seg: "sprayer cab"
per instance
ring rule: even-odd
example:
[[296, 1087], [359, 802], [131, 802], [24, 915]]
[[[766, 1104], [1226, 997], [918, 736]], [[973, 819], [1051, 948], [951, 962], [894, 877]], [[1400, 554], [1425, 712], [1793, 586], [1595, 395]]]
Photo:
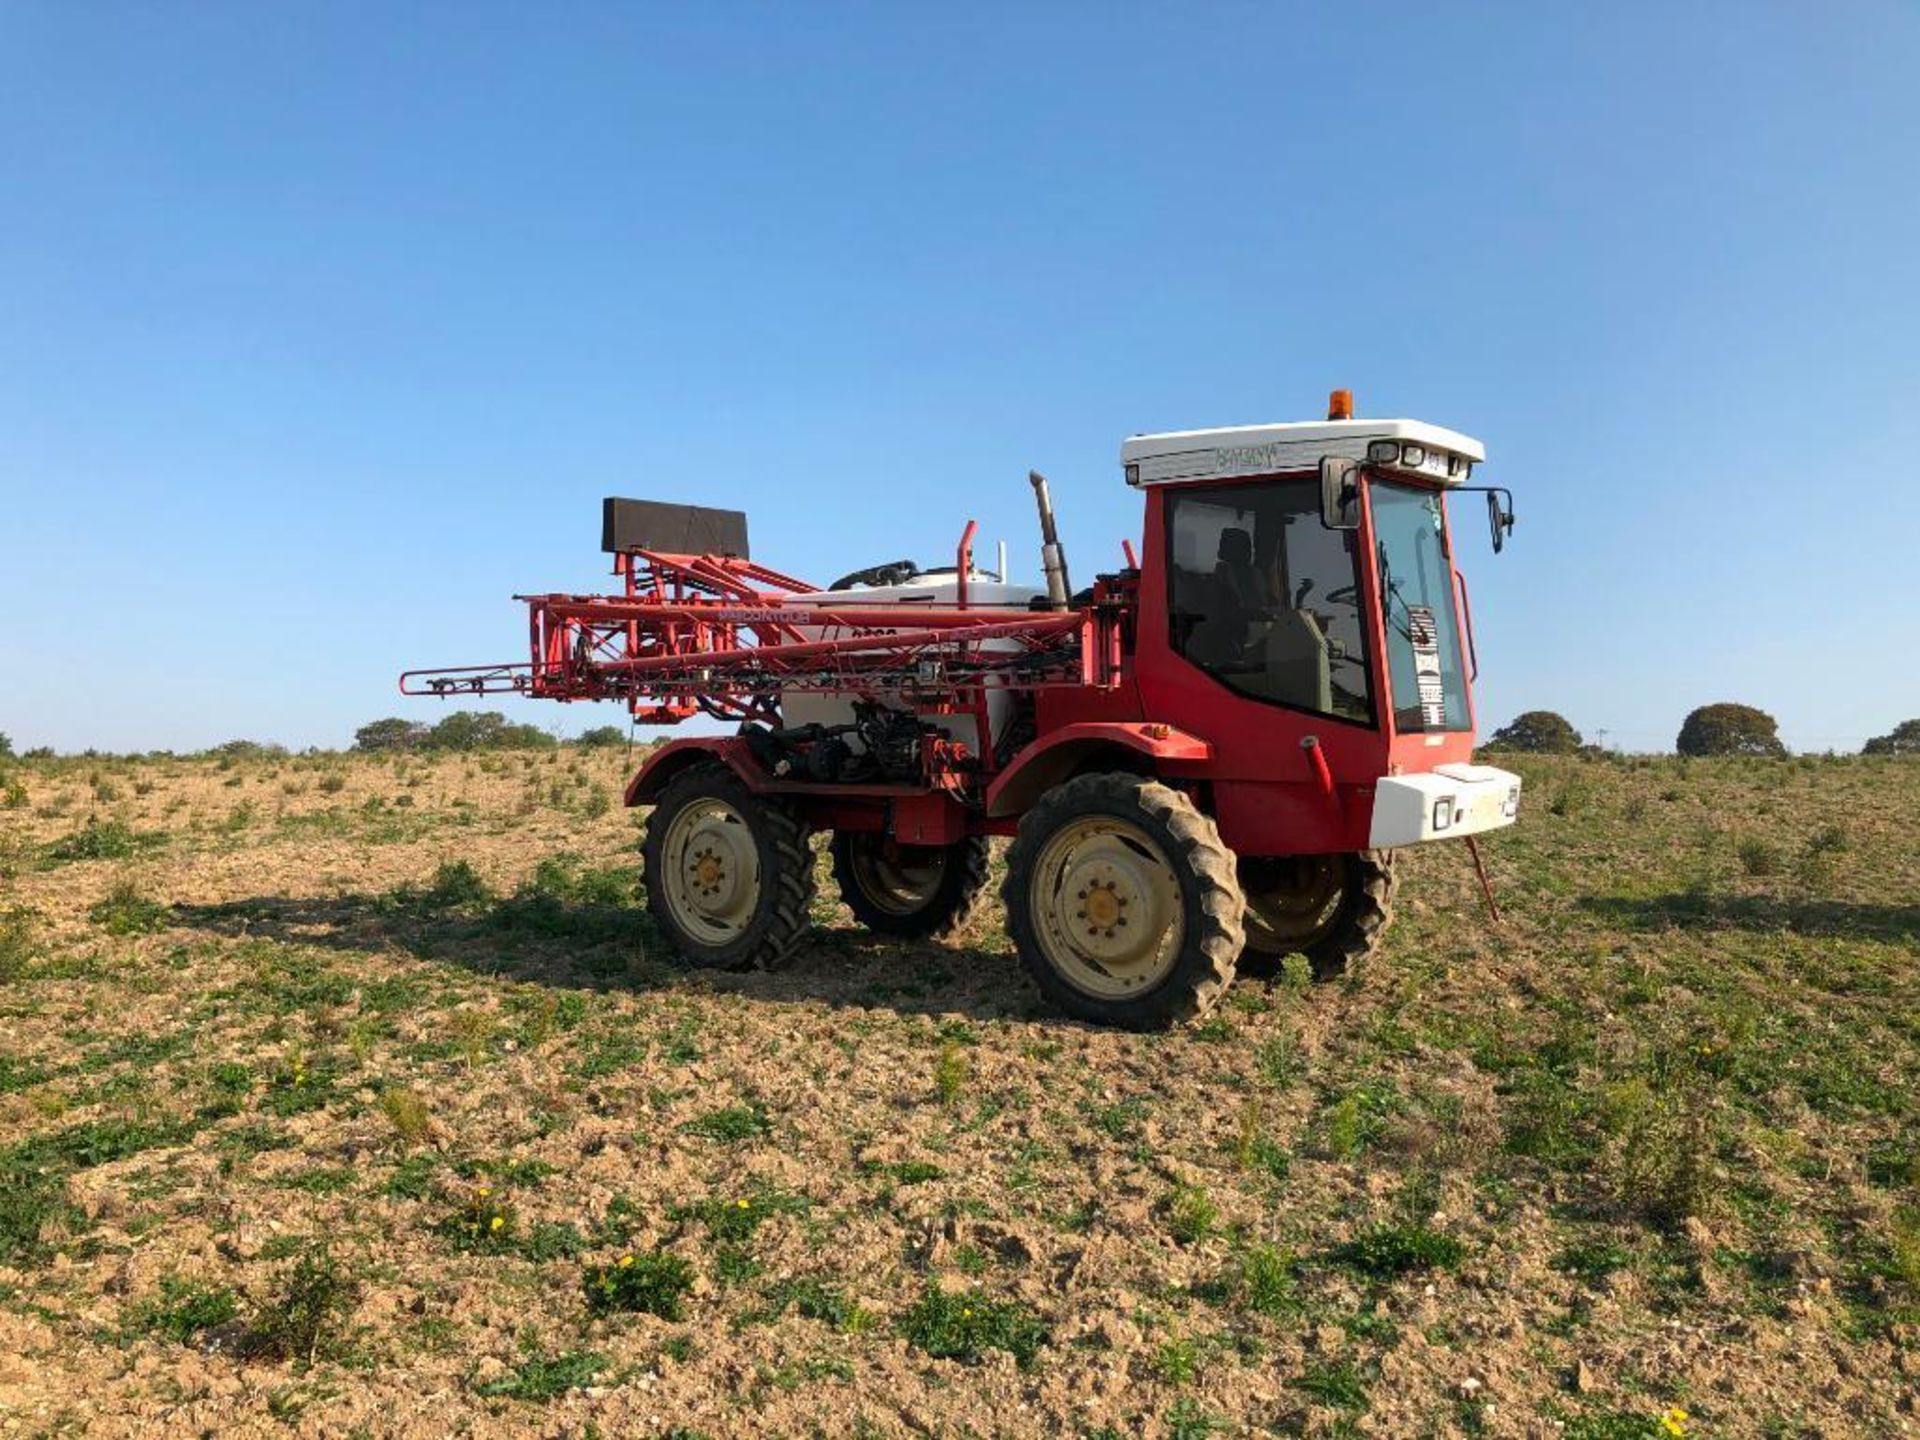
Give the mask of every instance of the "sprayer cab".
[[984, 896], [992, 840], [1010, 838], [1002, 896], [1010, 934], [1035, 985], [1060, 1010], [1099, 1023], [1153, 1029], [1204, 1014], [1237, 973], [1269, 973], [1279, 957], [1299, 953], [1323, 979], [1379, 948], [1392, 907], [1395, 847], [1477, 834], [1514, 821], [1519, 778], [1472, 762], [1476, 646], [1449, 513], [1465, 490], [1484, 492], [1496, 550], [1513, 524], [1508, 492], [1470, 484], [1484, 452], [1472, 438], [1414, 420], [1359, 420], [1340, 396], [1328, 421], [1138, 435], [1122, 445], [1123, 476], [1143, 495], [1143, 536], [1120, 542], [1125, 563], [1074, 590], [1047, 480], [1029, 472], [1039, 520], [1041, 586], [976, 567], [969, 521], [947, 566], [901, 560], [866, 566], [823, 588], [750, 559], [741, 512], [610, 499], [602, 520], [618, 593], [528, 595], [529, 661], [406, 674], [405, 693], [620, 701], [639, 724], [721, 721], [730, 732], [693, 735], [653, 749], [626, 790], [628, 804], [649, 807], [643, 849], [648, 904], [663, 933], [693, 963], [732, 967], [777, 965], [806, 940], [815, 870], [808, 832], [827, 829], [838, 891], [858, 921], [886, 935], [941, 938], [961, 931]]
[[[1469, 484], [1485, 450], [1470, 436], [1411, 419], [1358, 420], [1349, 415], [1331, 420], [1136, 436], [1122, 446], [1123, 474], [1146, 495], [1139, 656], [1143, 708], [1176, 724], [1202, 726], [1214, 748], [1214, 797], [1222, 833], [1240, 853], [1285, 854], [1294, 844], [1382, 849], [1498, 828], [1517, 814], [1519, 780], [1506, 772], [1471, 764], [1477, 658], [1465, 580], [1457, 565], [1450, 506], [1467, 489], [1486, 494], [1496, 550], [1514, 521], [1508, 491]], [[1311, 785], [1276, 784], [1288, 775]]]

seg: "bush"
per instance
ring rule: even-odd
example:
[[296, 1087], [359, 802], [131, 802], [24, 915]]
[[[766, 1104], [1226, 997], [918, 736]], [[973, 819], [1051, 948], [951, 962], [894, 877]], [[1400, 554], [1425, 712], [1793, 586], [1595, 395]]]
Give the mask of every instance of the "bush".
[[10, 737], [3, 732], [0, 732], [0, 757], [9, 758], [14, 756], [14, 748]]
[[1905, 720], [1887, 734], [1869, 739], [1863, 748], [1863, 754], [1874, 755], [1909, 756], [1920, 755], [1920, 718]]
[[1716, 1190], [1713, 1169], [1716, 1147], [1714, 1115], [1715, 1098], [1710, 1081], [1662, 1076], [1655, 1084], [1639, 1077], [1611, 1087], [1606, 1097], [1605, 1122], [1613, 1137], [1610, 1172], [1617, 1200], [1624, 1209], [1662, 1227], [1671, 1228], [1704, 1211]]
[[1492, 735], [1487, 747], [1525, 752], [1565, 754], [1578, 752], [1583, 742], [1579, 732], [1559, 713], [1546, 710], [1534, 710], [1523, 713]]
[[353, 748], [359, 751], [368, 752], [415, 749], [427, 741], [428, 727], [419, 722], [396, 717], [389, 717], [374, 721], [360, 727], [355, 732]]
[[309, 1250], [276, 1277], [275, 1292], [251, 1325], [248, 1348], [255, 1354], [309, 1363], [331, 1346], [358, 1298], [359, 1286], [343, 1272], [330, 1252], [321, 1246]]
[[591, 728], [581, 733], [574, 742], [579, 746], [589, 748], [625, 746], [629, 736], [617, 726], [606, 725]]
[[501, 713], [459, 711], [446, 716], [427, 733], [424, 742], [429, 749], [465, 751], [487, 748], [513, 748], [517, 749], [554, 748], [558, 742], [550, 735], [533, 725], [509, 723]]
[[1773, 717], [1755, 707], [1729, 702], [1721, 702], [1697, 708], [1687, 716], [1677, 738], [1676, 747], [1681, 755], [1693, 757], [1726, 756], [1752, 756], [1783, 757], [1787, 752], [1777, 733], [1777, 722]]
[[494, 898], [491, 888], [470, 863], [464, 860], [442, 862], [436, 871], [433, 881], [424, 898], [427, 904], [436, 909], [455, 909], [489, 904]]
[[285, 757], [288, 753], [285, 747], [275, 743], [261, 742], [245, 739], [234, 739], [213, 748], [206, 753], [228, 763], [235, 761]]
[[1742, 868], [1748, 876], [1763, 877], [1777, 873], [1781, 866], [1781, 856], [1779, 850], [1769, 842], [1759, 837], [1746, 837], [1739, 842], [1736, 852]]

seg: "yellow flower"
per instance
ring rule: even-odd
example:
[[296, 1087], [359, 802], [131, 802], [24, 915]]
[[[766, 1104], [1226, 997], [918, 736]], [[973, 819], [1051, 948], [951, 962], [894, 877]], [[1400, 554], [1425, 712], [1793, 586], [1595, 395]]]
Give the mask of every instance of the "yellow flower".
[[970, 1307], [963, 1307], [962, 1314], [963, 1318], [970, 1317], [973, 1313]]
[[488, 1196], [491, 1192], [489, 1187], [481, 1186], [477, 1192], [479, 1196], [484, 1197]]
[[498, 1230], [504, 1225], [504, 1217], [496, 1214], [491, 1220], [489, 1229]]
[[736, 1208], [745, 1209], [750, 1207], [750, 1200], [743, 1198], [736, 1201]]
[[1665, 1435], [1672, 1437], [1685, 1437], [1687, 1433], [1686, 1422], [1688, 1415], [1684, 1409], [1678, 1406], [1672, 1406], [1660, 1419], [1660, 1428]]
[[633, 1257], [630, 1255], [625, 1255], [619, 1260], [619, 1267], [630, 1267], [633, 1263]]

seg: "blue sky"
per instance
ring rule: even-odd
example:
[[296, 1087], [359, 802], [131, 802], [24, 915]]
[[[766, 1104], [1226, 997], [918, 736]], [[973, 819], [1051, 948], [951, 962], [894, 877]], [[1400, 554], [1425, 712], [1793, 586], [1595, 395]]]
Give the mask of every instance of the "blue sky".
[[[1115, 458], [1127, 432], [1316, 417], [1332, 385], [1353, 386], [1363, 413], [1415, 415], [1480, 436], [1521, 517], [1506, 555], [1466, 547], [1479, 635], [1483, 723], [1545, 705], [1629, 748], [1664, 748], [1693, 704], [1735, 698], [1772, 709], [1795, 746], [1850, 748], [1920, 710], [1911, 595], [1920, 506], [1920, 9], [1900, 3], [1549, 6], [701, 5], [14, 4], [0, 20], [0, 728], [22, 745], [191, 748], [238, 736], [332, 746], [376, 715], [441, 711], [392, 694], [401, 667], [515, 658], [525, 631], [511, 592], [598, 586], [597, 500], [611, 492], [745, 507], [760, 559], [819, 580], [880, 559], [944, 557], [969, 514], [1038, 575], [1027, 466], [1050, 473], [1078, 574], [1109, 563], [1140, 520]], [[568, 731], [624, 718], [612, 707], [505, 707]]]

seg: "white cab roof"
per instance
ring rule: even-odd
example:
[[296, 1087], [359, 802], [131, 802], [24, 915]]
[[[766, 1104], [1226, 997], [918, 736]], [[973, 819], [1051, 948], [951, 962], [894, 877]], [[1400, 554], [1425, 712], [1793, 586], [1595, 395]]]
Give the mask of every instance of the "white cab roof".
[[[1417, 444], [1427, 450], [1477, 464], [1485, 459], [1484, 447], [1474, 438], [1434, 425], [1410, 419], [1354, 419], [1232, 427], [1138, 435], [1123, 441], [1121, 459], [1129, 484], [1141, 485], [1316, 468], [1326, 456], [1365, 460], [1371, 442], [1386, 440]], [[1434, 475], [1423, 467], [1422, 474], [1445, 481], [1446, 474]], [[1466, 478], [1464, 473], [1453, 477], [1457, 484]]]

